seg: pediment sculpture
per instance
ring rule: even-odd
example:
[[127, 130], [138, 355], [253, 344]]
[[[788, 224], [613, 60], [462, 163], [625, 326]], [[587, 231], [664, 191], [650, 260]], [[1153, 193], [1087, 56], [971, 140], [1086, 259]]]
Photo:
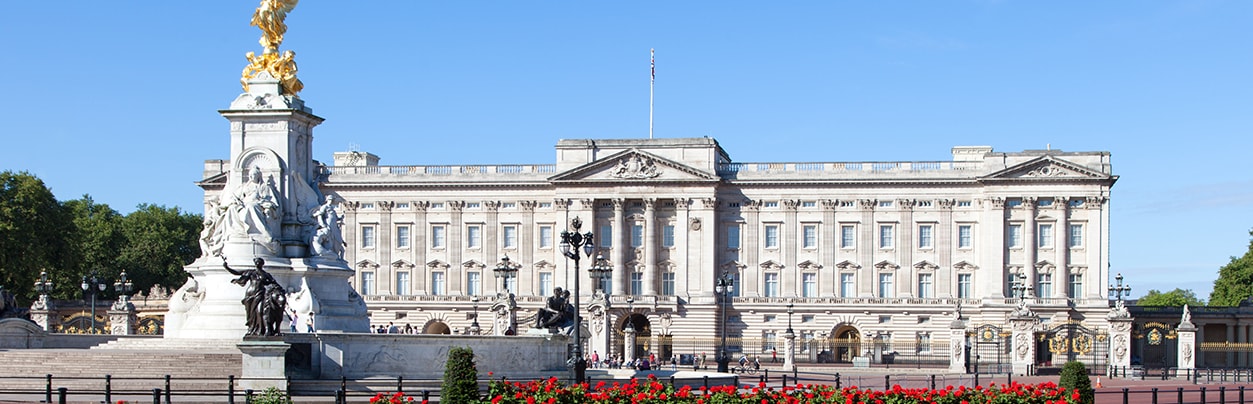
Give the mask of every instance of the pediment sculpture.
[[618, 161], [617, 165], [610, 171], [610, 176], [614, 178], [631, 179], [645, 179], [659, 177], [660, 171], [653, 159], [642, 157], [637, 154], [633, 154]]

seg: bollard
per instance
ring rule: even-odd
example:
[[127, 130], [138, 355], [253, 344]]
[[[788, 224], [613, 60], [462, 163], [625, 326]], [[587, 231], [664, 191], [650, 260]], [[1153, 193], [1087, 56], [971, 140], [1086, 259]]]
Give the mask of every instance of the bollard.
[[837, 372], [834, 377], [835, 377], [835, 387], [837, 390], [841, 389], [841, 377], [840, 373]]
[[47, 373], [46, 378], [45, 403], [52, 403], [52, 375]]
[[1213, 383], [1213, 370], [1212, 368], [1208, 368], [1207, 371], [1207, 382]]
[[246, 389], [245, 392], [245, 402], [246, 404], [250, 404], [253, 402], [253, 398], [254, 392], [252, 389]]
[[161, 398], [161, 389], [159, 388], [153, 388], [152, 391], [153, 400], [153, 404], [160, 404]]
[[788, 380], [788, 376], [786, 373], [782, 375], [782, 379], [781, 388], [786, 387], [787, 385]]
[[165, 404], [171, 404], [171, 375], [166, 374], [168, 375], [164, 375], [164, 383], [165, 389], [164, 393], [165, 397]]
[[1129, 402], [1129, 388], [1123, 386], [1122, 391], [1122, 404], [1128, 404]]
[[340, 389], [345, 391], [346, 392], [347, 391], [346, 386], [346, 376], [341, 376], [341, 384]]
[[422, 398], [423, 402], [429, 402], [430, 396], [430, 391], [425, 389], [422, 392]]
[[1239, 400], [1239, 404], [1245, 404], [1244, 393], [1246, 388], [1242, 385], [1238, 388], [1239, 392], [1238, 399]]
[[669, 376], [670, 386], [672, 389], [676, 389], [675, 382], [675, 376], [673, 375]]
[[937, 375], [934, 374], [930, 375], [930, 389], [935, 391], [936, 387], [936, 376]]
[[733, 378], [733, 386], [736, 387], [737, 390], [739, 386], [739, 375], [734, 375]]
[[1008, 379], [1007, 384], [1013, 385], [1012, 384], [1013, 373], [1012, 371], [1008, 373], [1007, 374]]
[[800, 384], [797, 382], [799, 378], [798, 375], [798, 369], [797, 369], [794, 364], [793, 372], [793, 376], [794, 384]]
[[286, 376], [285, 379], [285, 387], [284, 392], [288, 392], [292, 391], [292, 381], [291, 376]]
[[759, 379], [759, 383], [763, 384], [766, 382], [766, 378], [763, 373], [763, 375], [758, 375]]
[[1205, 386], [1201, 386], [1203, 387], [1200, 387], [1200, 402], [1203, 404], [1207, 402], [1206, 399], [1206, 392], [1207, 388]]
[[337, 404], [345, 404], [342, 399], [341, 396], [343, 393], [343, 391], [337, 389], [334, 393], [335, 400], [334, 403]]
[[886, 391], [891, 390], [890, 379], [890, 375], [885, 375], [884, 377], [885, 383], [884, 391], [885, 390]]
[[111, 375], [106, 373], [105, 378], [105, 385], [104, 396], [105, 396], [104, 403], [113, 403], [111, 396]]
[[404, 391], [403, 386], [403, 376], [398, 376], [397, 379], [397, 383], [396, 392], [402, 392]]
[[1152, 400], [1151, 404], [1158, 404], [1158, 388], [1154, 386], [1151, 390], [1152, 392]]
[[1226, 404], [1225, 399], [1225, 391], [1226, 387], [1224, 386], [1220, 386], [1219, 389], [1219, 393], [1220, 395], [1219, 400], [1219, 404]]
[[704, 388], [703, 390], [705, 395], [709, 394], [708, 393], [709, 385], [709, 378], [707, 375], [703, 376], [703, 382]]
[[1182, 387], [1178, 387], [1177, 392], [1177, 404], [1183, 404], [1184, 400], [1184, 388]]
[[979, 373], [976, 372], [974, 375], [974, 386], [979, 386], [980, 384], [979, 377]]
[[66, 404], [67, 402], [67, 388], [62, 387], [57, 389], [58, 393], [58, 403], [61, 404]]
[[228, 404], [235, 404], [235, 375], [228, 375]]

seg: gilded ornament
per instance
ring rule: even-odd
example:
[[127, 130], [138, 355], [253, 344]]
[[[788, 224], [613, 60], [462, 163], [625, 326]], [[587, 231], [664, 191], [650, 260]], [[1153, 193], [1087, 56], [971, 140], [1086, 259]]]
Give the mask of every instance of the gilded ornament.
[[279, 81], [282, 94], [294, 96], [303, 89], [303, 84], [296, 78], [297, 68], [294, 58], [294, 52], [288, 50], [280, 55], [278, 49], [283, 40], [287, 27], [284, 21], [287, 15], [296, 5], [299, 0], [262, 0], [252, 17], [250, 25], [258, 27], [262, 31], [262, 35], [259, 41], [263, 48], [263, 53], [259, 56], [251, 52], [246, 54], [249, 64], [243, 70], [241, 80], [245, 93], [249, 90], [248, 81], [257, 78], [263, 72]]

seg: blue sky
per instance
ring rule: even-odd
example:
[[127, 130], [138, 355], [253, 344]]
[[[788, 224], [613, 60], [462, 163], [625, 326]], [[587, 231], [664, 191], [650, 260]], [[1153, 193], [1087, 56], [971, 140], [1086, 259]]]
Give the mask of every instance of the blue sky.
[[[315, 158], [324, 161], [352, 145], [380, 155], [384, 164], [552, 163], [557, 139], [648, 137], [648, 50], [657, 48], [656, 137], [714, 136], [737, 161], [862, 161], [947, 160], [954, 145], [991, 145], [999, 151], [1052, 148], [1070, 151], [1110, 151], [1118, 181], [1112, 195], [1111, 270], [1125, 273], [1136, 297], [1150, 289], [1191, 288], [1206, 298], [1220, 266], [1246, 251], [1253, 222], [1253, 174], [1248, 151], [1253, 148], [1253, 1], [790, 1], [786, 2], [700, 1], [565, 2], [549, 1], [304, 1], [290, 15], [284, 48], [296, 51], [305, 90], [300, 95], [326, 122], [315, 130]], [[246, 51], [259, 51], [259, 30], [248, 25], [256, 0], [188, 2], [6, 2], [0, 15], [0, 118], [3, 122], [0, 170], [27, 170], [43, 179], [61, 200], [88, 195], [125, 213], [144, 202], [201, 212], [202, 192], [192, 184], [201, 177], [202, 160], [228, 158], [228, 125], [217, 113], [241, 92], [238, 81]]]

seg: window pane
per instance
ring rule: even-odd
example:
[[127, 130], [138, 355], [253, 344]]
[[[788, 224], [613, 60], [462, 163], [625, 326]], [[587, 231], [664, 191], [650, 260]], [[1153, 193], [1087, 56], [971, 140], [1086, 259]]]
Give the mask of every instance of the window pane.
[[778, 233], [779, 229], [777, 225], [766, 225], [765, 228], [765, 248], [778, 248]]
[[362, 272], [361, 275], [362, 282], [361, 285], [361, 293], [364, 295], [371, 295], [375, 294], [375, 272]]
[[396, 230], [397, 238], [396, 244], [398, 248], [409, 248], [410, 240], [410, 233], [409, 235], [410, 227], [408, 226], [398, 226]]
[[481, 272], [467, 272], [467, 295], [482, 295], [481, 278]]
[[479, 248], [481, 245], [481, 227], [477, 226], [467, 226], [467, 248]]
[[374, 226], [362, 226], [362, 248], [371, 248], [375, 247], [375, 230]]
[[1051, 224], [1040, 224], [1038, 228], [1039, 232], [1038, 239], [1038, 247], [1044, 248], [1048, 247], [1052, 247], [1053, 243], [1053, 232]]
[[932, 274], [918, 274], [918, 298], [933, 298], [933, 291]]
[[613, 229], [611, 225], [601, 225], [600, 228], [600, 234], [596, 237], [598, 237], [600, 247], [605, 248], [611, 248], [613, 243], [612, 239]]
[[739, 249], [740, 245], [740, 228], [738, 224], [733, 224], [727, 226], [727, 249]]
[[765, 273], [765, 288], [764, 293], [766, 297], [775, 297], [779, 296], [779, 273]]
[[643, 245], [643, 225], [631, 225], [631, 247], [639, 248]]
[[554, 288], [553, 281], [553, 274], [550, 272], [541, 272], [539, 278], [539, 291], [542, 295], [546, 295], [551, 292]]
[[432, 244], [432, 248], [445, 248], [445, 226], [432, 226], [432, 236], [431, 240]]
[[802, 294], [803, 297], [817, 297], [817, 274], [811, 273], [806, 273], [802, 275], [802, 281], [803, 285]]
[[841, 248], [855, 248], [855, 230], [854, 226], [850, 225], [841, 226]]
[[887, 273], [879, 274], [879, 297], [883, 298], [887, 298], [894, 297], [893, 278], [893, 274]]
[[933, 226], [929, 225], [920, 225], [919, 228], [919, 243], [918, 247], [924, 249], [933, 248]]
[[662, 239], [662, 247], [673, 247], [675, 243], [674, 239], [675, 231], [675, 226], [671, 225], [666, 225], [662, 227], [663, 232]]
[[1037, 274], [1037, 297], [1045, 298], [1052, 297], [1053, 293], [1052, 285], [1051, 280], [1051, 274]]
[[410, 294], [410, 290], [409, 272], [396, 272], [396, 289], [395, 293], [398, 295], [406, 295]]
[[854, 297], [855, 295], [854, 274], [840, 274], [840, 297]]
[[972, 245], [973, 230], [971, 225], [960, 225], [958, 228], [958, 248], [970, 248]]
[[1069, 237], [1068, 246], [1074, 248], [1083, 246], [1083, 226], [1078, 224], [1073, 224], [1069, 226]]
[[510, 225], [503, 227], [503, 248], [517, 248], [517, 227]]
[[958, 298], [972, 298], [972, 274], [958, 274]]
[[662, 295], [675, 295], [675, 278], [676, 274], [673, 272], [663, 272], [662, 275]]
[[1017, 224], [1009, 225], [1008, 231], [1007, 242], [1008, 246], [1015, 248], [1022, 248], [1022, 225]]
[[803, 248], [816, 248], [817, 244], [817, 225], [805, 225], [803, 228]]
[[643, 272], [632, 272], [631, 275], [631, 283], [630, 283], [632, 295], [642, 295], [643, 277]]
[[445, 277], [443, 272], [432, 272], [431, 293], [434, 295], [442, 295], [446, 293], [445, 288]]
[[890, 225], [880, 225], [880, 248], [893, 248], [893, 227]]
[[1069, 274], [1069, 284], [1068, 297], [1073, 298], [1081, 298], [1083, 294], [1082, 289], [1082, 278], [1083, 278], [1082, 274]]
[[554, 235], [552, 226], [541, 226], [539, 230], [539, 248], [551, 248], [553, 245]]

